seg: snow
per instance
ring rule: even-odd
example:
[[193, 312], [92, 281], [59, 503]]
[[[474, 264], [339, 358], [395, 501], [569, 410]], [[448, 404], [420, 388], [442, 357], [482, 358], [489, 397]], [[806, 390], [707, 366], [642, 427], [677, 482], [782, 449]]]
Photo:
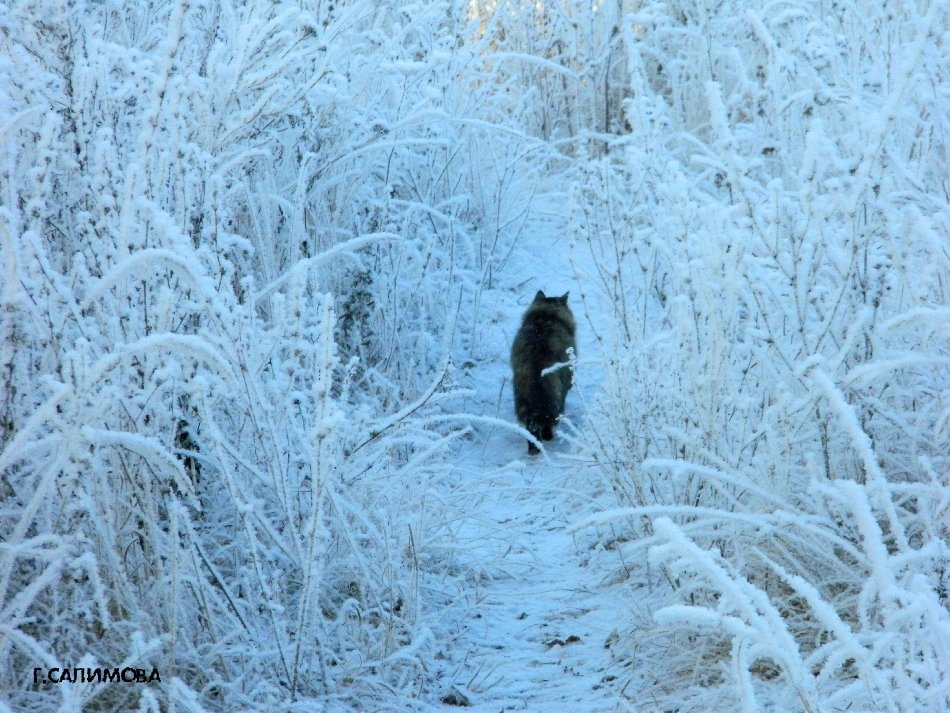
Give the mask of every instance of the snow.
[[[474, 589], [456, 595], [457, 618], [452, 618], [452, 644], [442, 647], [436, 675], [443, 701], [468, 701], [467, 710], [569, 710], [587, 713], [630, 709], [613, 684], [624, 672], [611, 656], [610, 645], [621, 633], [618, 618], [629, 606], [615, 580], [625, 564], [615, 552], [605, 552], [591, 532], [571, 532], [571, 527], [579, 518], [604, 507], [605, 499], [594, 494], [602, 489], [589, 481], [589, 465], [572, 457], [568, 442], [570, 428], [562, 423], [556, 440], [546, 445], [543, 456], [528, 456], [524, 434], [512, 430], [513, 404], [507, 355], [522, 313], [538, 289], [557, 296], [573, 287], [571, 266], [557, 249], [559, 241], [538, 235], [536, 244], [524, 239], [509, 258], [514, 273], [545, 275], [515, 290], [499, 291], [480, 345], [485, 357], [467, 385], [476, 396], [473, 410], [479, 415], [472, 447], [460, 451], [455, 467], [464, 475], [450, 497], [464, 499], [466, 516], [454, 531], [460, 563], [477, 574]], [[568, 397], [567, 418], [581, 419], [580, 405], [594, 390], [591, 380], [584, 374]], [[589, 331], [578, 330], [578, 353], [592, 352], [594, 340]], [[459, 710], [454, 704], [438, 710]], [[500, 398], [494, 398], [502, 383]]]
[[[671, 711], [950, 711], [950, 319], [947, 174], [950, 60], [944, 3], [790, 2], [554, 2], [455, 0], [421, 3], [178, 0], [171, 2], [13, 0], [0, 7], [0, 701], [0, 711]], [[513, 413], [509, 347], [536, 290], [568, 297], [578, 325], [574, 385], [555, 439], [533, 457]], [[36, 683], [37, 669], [158, 669], [161, 683]]]
[[618, 635], [618, 617], [626, 608], [619, 590], [603, 586], [609, 571], [599, 559], [595, 544], [588, 538], [571, 536], [565, 531], [583, 498], [569, 483], [574, 477], [570, 465], [517, 462], [469, 486], [473, 490], [470, 522], [458, 531], [459, 545], [464, 546], [469, 565], [483, 573], [479, 585], [461, 596], [464, 613], [445, 661], [438, 663], [440, 690], [463, 694], [474, 711], [533, 710], [611, 711], [628, 709], [622, 697], [610, 685], [621, 673], [610, 654], [610, 640]]

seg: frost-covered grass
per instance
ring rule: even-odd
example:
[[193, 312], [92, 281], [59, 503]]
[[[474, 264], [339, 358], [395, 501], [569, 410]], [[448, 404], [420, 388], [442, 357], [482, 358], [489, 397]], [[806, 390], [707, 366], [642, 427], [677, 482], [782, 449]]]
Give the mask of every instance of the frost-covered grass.
[[[452, 473], [440, 460], [466, 433], [465, 419], [445, 417], [459, 405], [452, 354], [472, 331], [471, 302], [527, 223], [539, 173], [515, 169], [543, 143], [489, 124], [491, 93], [472, 60], [477, 44], [452, 54], [458, 38], [470, 35], [465, 14], [442, 4], [406, 11], [361, 3], [303, 8], [297, 3], [11, 3], [0, 10], [0, 68], [3, 282], [0, 526], [0, 698], [17, 710], [261, 710], [403, 706], [426, 693], [443, 596], [424, 583], [463, 577], [441, 553], [445, 515], [430, 508]], [[116, 668], [158, 669], [162, 685], [33, 685], [33, 667]]]
[[[0, 8], [0, 374], [0, 710], [325, 710], [425, 708], [439, 698], [434, 657], [453, 645], [446, 622], [459, 620], [460, 601], [476, 610], [485, 569], [457, 538], [487, 476], [459, 488], [460, 462], [476, 468], [478, 424], [498, 423], [458, 412], [504, 400], [495, 393], [462, 393], [493, 352], [498, 304], [516, 304], [536, 265], [571, 265], [571, 296], [585, 347], [575, 404], [586, 409], [560, 430], [593, 493], [605, 485], [616, 506], [579, 524], [624, 559], [631, 614], [610, 643], [623, 674], [611, 679], [616, 693], [644, 710], [917, 710], [950, 708], [948, 405], [950, 386], [947, 16], [943, 3], [592, 3], [154, 2], [70, 3], [16, 0]], [[34, 667], [158, 668], [161, 685], [32, 685]]]
[[625, 107], [634, 132], [613, 142], [608, 158], [581, 166], [575, 184], [573, 229], [577, 272], [590, 301], [612, 304], [615, 318], [597, 335], [606, 353], [604, 386], [585, 435], [589, 456], [608, 475], [634, 539], [622, 545], [630, 557], [649, 552], [652, 569], [633, 579], [658, 611], [630, 631], [629, 647], [650, 701], [667, 710], [938, 710], [949, 706], [948, 495], [946, 400], [950, 388], [946, 234], [950, 221], [947, 194], [947, 63], [942, 36], [947, 10], [939, 4], [887, 6], [768, 5], [644, 5], [628, 41], [632, 94]]

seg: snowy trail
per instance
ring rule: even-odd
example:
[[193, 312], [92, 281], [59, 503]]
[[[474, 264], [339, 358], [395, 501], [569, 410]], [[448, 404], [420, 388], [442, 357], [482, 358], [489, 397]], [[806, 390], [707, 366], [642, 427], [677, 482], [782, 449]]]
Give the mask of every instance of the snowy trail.
[[601, 584], [608, 571], [598, 565], [586, 537], [570, 535], [565, 528], [578, 517], [579, 497], [571, 488], [572, 464], [556, 455], [550, 460], [516, 461], [479, 485], [483, 496], [473, 504], [471, 518], [460, 533], [461, 542], [471, 541], [473, 565], [484, 564], [486, 576], [464, 605], [471, 615], [464, 621], [443, 695], [463, 694], [473, 711], [506, 711], [510, 710], [599, 712], [630, 709], [615, 694], [611, 682], [617, 675], [608, 647], [626, 610], [619, 597]]
[[[616, 553], [604, 551], [592, 532], [569, 533], [567, 528], [588, 514], [608, 507], [597, 494], [603, 490], [573, 453], [562, 427], [547, 448], [547, 457], [526, 455], [526, 441], [514, 431], [494, 426], [477, 426], [474, 438], [459, 455], [458, 469], [465, 474], [453, 499], [464, 510], [457, 529], [460, 564], [477, 574], [477, 584], [456, 601], [458, 639], [440, 669], [440, 698], [469, 703], [468, 711], [555, 711], [597, 713], [630, 709], [630, 704], [619, 697], [616, 679], [625, 677], [612, 660], [608, 645], [628, 621], [629, 597], [625, 601], [618, 587], [604, 586], [623, 567]], [[566, 240], [551, 241], [547, 235], [524, 241], [511, 259], [510, 274], [531, 276], [527, 283], [485, 293], [481, 334], [475, 334], [469, 385], [477, 395], [473, 406], [479, 415], [514, 423], [508, 354], [522, 314], [538, 288], [553, 296], [571, 290], [570, 304], [578, 324], [577, 342], [583, 369], [567, 399], [566, 415], [577, 423], [583, 419], [583, 400], [590, 397], [599, 378], [586, 367], [595, 368], [593, 340], [568, 257]], [[444, 705], [439, 710], [460, 710], [458, 706]]]

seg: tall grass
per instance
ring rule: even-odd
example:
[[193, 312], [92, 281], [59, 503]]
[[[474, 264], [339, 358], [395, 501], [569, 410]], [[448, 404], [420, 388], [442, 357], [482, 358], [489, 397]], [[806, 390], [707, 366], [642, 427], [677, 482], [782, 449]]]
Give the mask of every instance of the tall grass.
[[[476, 315], [468, 306], [516, 238], [507, 226], [527, 222], [538, 171], [515, 175], [516, 166], [541, 145], [526, 136], [512, 138], [488, 121], [499, 116], [470, 61], [477, 48], [454, 45], [469, 34], [462, 10], [440, 3], [412, 12], [362, 2], [303, 7], [298, 2], [48, 3], [24, 1], [0, 9], [0, 97], [8, 111], [0, 125], [0, 235], [3, 244], [0, 532], [0, 696], [17, 710], [215, 710], [409, 705], [433, 683], [426, 662], [438, 640], [442, 602], [425, 578], [451, 578], [441, 557], [444, 519], [427, 506], [453, 472], [439, 460], [466, 431], [463, 419], [445, 417], [457, 407], [454, 356]], [[160, 685], [35, 685], [33, 668], [116, 668], [158, 669]]]
[[573, 232], [576, 269], [591, 301], [614, 305], [614, 320], [596, 334], [605, 354], [605, 381], [586, 436], [588, 453], [617, 494], [633, 540], [624, 549], [650, 553], [651, 566], [639, 574], [632, 594], [660, 607], [653, 618], [631, 625], [627, 650], [634, 662], [637, 696], [666, 709], [907, 710], [947, 707], [947, 652], [940, 632], [947, 628], [947, 464], [944, 396], [948, 387], [947, 250], [938, 238], [949, 223], [945, 168], [947, 118], [940, 108], [948, 69], [938, 47], [946, 10], [938, 3], [889, 6], [797, 4], [750, 6], [676, 3], [642, 6], [626, 39], [632, 93], [624, 108], [633, 132], [612, 141], [608, 158], [580, 166], [575, 180]]

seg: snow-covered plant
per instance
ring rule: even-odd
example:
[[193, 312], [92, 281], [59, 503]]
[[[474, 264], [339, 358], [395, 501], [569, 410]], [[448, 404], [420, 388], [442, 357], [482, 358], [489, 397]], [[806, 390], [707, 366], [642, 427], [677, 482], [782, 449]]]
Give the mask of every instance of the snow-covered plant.
[[614, 323], [597, 334], [607, 357], [602, 393], [591, 409], [585, 440], [621, 501], [637, 539], [623, 547], [652, 553], [643, 577], [661, 611], [631, 632], [630, 653], [645, 664], [637, 672], [640, 694], [671, 709], [822, 710], [851, 705], [860, 710], [911, 710], [946, 707], [948, 599], [945, 559], [948, 550], [946, 397], [950, 386], [946, 276], [950, 255], [938, 239], [950, 221], [946, 190], [947, 116], [940, 106], [949, 67], [940, 49], [945, 10], [939, 3], [874, 7], [861, 3], [827, 6], [818, 3], [705, 5], [686, 2], [643, 5], [626, 42], [632, 87], [626, 110], [632, 134], [612, 142], [608, 157], [580, 167], [575, 181], [572, 232], [576, 254], [592, 257], [594, 274], [582, 273], [590, 301], [614, 304]]
[[579, 138], [616, 133], [624, 128], [622, 105], [629, 88], [621, 36], [631, 4], [623, 0], [592, 3], [574, 0], [541, 3], [524, 0], [473, 0], [470, 4], [472, 15], [479, 20], [478, 32], [487, 45], [479, 57], [491, 71], [495, 90], [508, 98], [510, 111], [530, 134], [554, 141], [561, 151], [572, 153], [574, 144]]
[[[428, 492], [451, 474], [432, 460], [464, 430], [443, 414], [455, 380], [450, 358], [460, 294], [473, 295], [499, 262], [531, 200], [535, 172], [520, 184], [513, 169], [532, 148], [527, 136], [507, 149], [484, 119], [460, 131], [485, 96], [472, 93], [451, 53], [459, 11], [448, 3], [409, 13], [361, 2], [307, 9], [294, 2], [49, 3], [23, 0], [0, 8], [0, 191], [0, 237], [3, 260], [0, 427], [0, 697], [18, 710], [206, 709], [343, 708], [418, 696], [430, 677], [424, 663], [439, 602], [428, 600], [422, 582], [441, 565], [426, 549], [438, 539], [439, 517], [430, 517]], [[34, 683], [35, 667], [90, 670], [132, 667], [159, 671], [161, 682], [140, 687]], [[483, 161], [503, 172], [486, 177]]]

